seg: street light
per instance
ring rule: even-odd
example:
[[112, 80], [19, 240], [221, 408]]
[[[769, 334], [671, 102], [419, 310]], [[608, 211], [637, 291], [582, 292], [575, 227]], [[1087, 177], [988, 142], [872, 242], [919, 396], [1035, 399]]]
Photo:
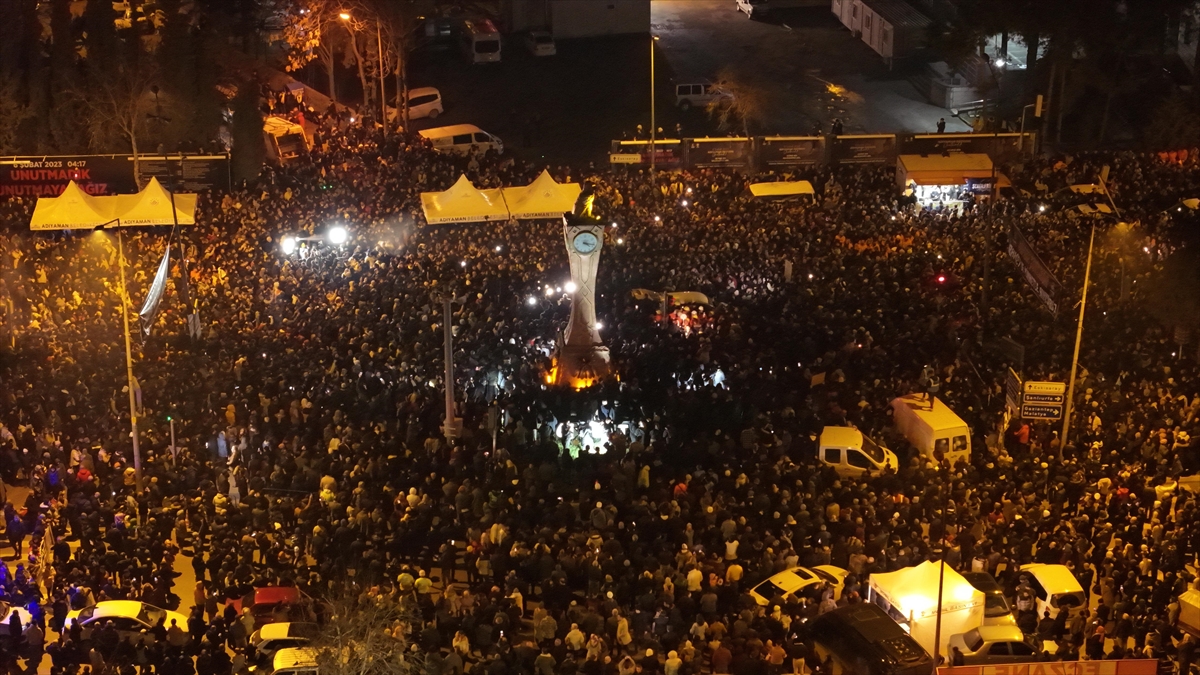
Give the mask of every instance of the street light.
[[130, 301], [127, 290], [125, 269], [126, 263], [123, 251], [123, 238], [121, 234], [121, 227], [119, 218], [97, 226], [96, 231], [100, 233], [106, 226], [115, 224], [117, 230], [118, 250], [118, 263], [120, 275], [120, 287], [128, 394], [130, 413], [132, 446], [135, 474], [135, 487], [140, 498], [142, 492], [142, 477], [135, 393], [135, 382], [132, 366], [131, 343], [128, 314], [128, 305]]
[[348, 232], [344, 226], [334, 226], [328, 231], [327, 236], [330, 243], [336, 245], [340, 245], [345, 244], [348, 239]]
[[281, 249], [285, 255], [292, 255], [296, 250], [298, 243], [296, 237], [284, 237], [281, 242]]
[[659, 40], [659, 36], [653, 34], [650, 46], [650, 73], [651, 95], [650, 100], [651, 106], [650, 141], [649, 145], [650, 151], [650, 169], [652, 174], [656, 171], [656, 151], [655, 147], [656, 131], [655, 62], [655, 42]]

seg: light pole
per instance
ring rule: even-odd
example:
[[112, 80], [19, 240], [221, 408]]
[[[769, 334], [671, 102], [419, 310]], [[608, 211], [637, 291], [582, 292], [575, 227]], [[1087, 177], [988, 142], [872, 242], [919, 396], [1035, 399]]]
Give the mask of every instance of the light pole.
[[1087, 299], [1095, 235], [1095, 228], [1093, 224], [1090, 240], [1083, 288], [1072, 362], [1068, 384], [1067, 396], [1064, 405], [1062, 436], [1059, 449], [1059, 458], [1063, 457], [1067, 444], [1072, 412], [1073, 397], [1075, 385]]
[[118, 260], [125, 354], [127, 382], [130, 415], [133, 458], [135, 473], [135, 487], [139, 497], [142, 492], [142, 476], [135, 392], [135, 382], [132, 365], [131, 344], [128, 315], [128, 309], [129, 299], [127, 291], [125, 268], [126, 264], [123, 252], [123, 238], [121, 232], [119, 219], [101, 225], [96, 229], [101, 230], [109, 224], [116, 223], [118, 246]]
[[652, 174], [656, 171], [656, 151], [655, 147], [656, 133], [656, 102], [655, 71], [655, 44], [660, 38], [656, 35], [652, 35], [650, 46], [650, 86], [651, 90], [650, 103], [651, 112], [650, 129], [650, 140], [649, 144], [650, 154], [650, 169]]
[[432, 299], [436, 302], [441, 302], [443, 306], [444, 338], [444, 355], [445, 415], [443, 431], [448, 443], [459, 437], [462, 427], [462, 419], [456, 415], [454, 393], [453, 344], [452, 304], [455, 300], [453, 293], [448, 291], [435, 293]]
[[377, 56], [378, 60], [377, 73], [379, 84], [379, 95], [381, 110], [381, 121], [386, 135], [388, 121], [387, 119], [385, 91], [383, 69], [384, 71], [384, 55], [381, 36], [381, 22], [377, 17], [376, 22], [377, 44]]
[[1026, 114], [1029, 108], [1035, 108], [1034, 114], [1035, 118], [1041, 118], [1043, 105], [1043, 96], [1039, 93], [1035, 103], [1025, 105], [1022, 110], [1021, 125], [1021, 129], [1018, 141], [1018, 151], [1023, 150], [1023, 144], [1025, 129]]

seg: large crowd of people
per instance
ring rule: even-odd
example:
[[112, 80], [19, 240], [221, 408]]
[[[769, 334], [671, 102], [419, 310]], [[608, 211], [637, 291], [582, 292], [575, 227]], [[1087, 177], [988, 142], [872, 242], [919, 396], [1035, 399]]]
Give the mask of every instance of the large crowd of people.
[[[32, 613], [0, 630], [4, 672], [109, 673], [237, 675], [251, 666], [253, 618], [235, 608], [254, 587], [295, 586], [313, 601], [311, 618], [325, 626], [382, 603], [398, 610], [381, 630], [420, 672], [565, 675], [827, 672], [804, 629], [807, 621], [841, 604], [863, 602], [868, 576], [940, 557], [959, 569], [988, 571], [1016, 599], [1019, 625], [1059, 647], [1039, 659], [1162, 658], [1189, 672], [1194, 643], [1176, 628], [1179, 594], [1195, 586], [1200, 513], [1181, 479], [1199, 469], [1190, 440], [1200, 429], [1196, 345], [1155, 317], [1155, 276], [1196, 224], [1181, 200], [1200, 195], [1200, 174], [1192, 158], [1122, 153], [1027, 159], [1006, 171], [1016, 188], [1005, 199], [953, 212], [918, 210], [902, 195], [888, 166], [825, 167], [788, 174], [815, 184], [813, 201], [764, 203], [746, 195], [747, 175], [716, 170], [649, 173], [644, 168], [548, 167], [557, 180], [590, 183], [607, 229], [596, 300], [618, 378], [577, 393], [545, 385], [554, 342], [570, 311], [560, 223], [541, 221], [431, 226], [422, 221], [419, 192], [447, 189], [463, 172], [479, 187], [525, 185], [545, 168], [507, 155], [442, 156], [415, 139], [328, 119], [320, 119], [313, 152], [230, 192], [203, 194], [196, 227], [124, 232], [132, 301], [141, 302], [169, 241], [174, 255], [172, 291], [150, 334], [133, 338], [142, 491], [133, 465], [114, 235], [29, 233], [30, 200], [0, 201], [0, 477], [29, 496], [5, 506], [6, 553], [0, 597]], [[1066, 381], [1071, 363], [1076, 304], [1094, 226], [1096, 243], [1071, 432], [1064, 445], [1056, 425], [1005, 421], [1005, 378], [1011, 366], [1030, 379]], [[970, 424], [971, 460], [953, 467], [914, 452], [890, 425], [889, 401], [935, 383], [936, 394]], [[855, 425], [898, 452], [898, 469], [852, 480], [818, 463], [813, 440], [825, 425]], [[1075, 619], [1044, 623], [1023, 598], [1017, 566], [1034, 561], [1068, 565], [1094, 601]], [[69, 620], [69, 612], [116, 598], [182, 611], [188, 625], [159, 624], [133, 635]], [[843, 585], [760, 607], [748, 590], [779, 570], [822, 563], [849, 570]], [[1006, 232], [1019, 226], [1066, 288], [1053, 317], [1031, 291], [1005, 251]], [[687, 321], [661, 321], [659, 304], [630, 295], [636, 289], [703, 292], [712, 302]], [[460, 438], [444, 440], [443, 321], [452, 321]], [[1080, 214], [1070, 185], [1096, 182], [1102, 166], [1122, 223]], [[177, 294], [185, 274], [199, 310], [202, 334], [189, 337]], [[345, 246], [318, 240], [334, 224], [352, 233]], [[285, 235], [315, 237], [290, 256], [280, 248]], [[994, 344], [1004, 336], [1024, 347], [1021, 361]], [[459, 298], [448, 318], [436, 296]], [[175, 584], [189, 565], [196, 585]]]

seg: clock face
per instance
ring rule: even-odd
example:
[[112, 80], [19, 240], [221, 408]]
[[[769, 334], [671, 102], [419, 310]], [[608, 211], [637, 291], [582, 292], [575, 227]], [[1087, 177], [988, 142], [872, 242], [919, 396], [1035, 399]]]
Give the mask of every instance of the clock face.
[[596, 250], [599, 243], [597, 237], [590, 232], [583, 232], [575, 236], [572, 243], [576, 251], [581, 254], [588, 254]]

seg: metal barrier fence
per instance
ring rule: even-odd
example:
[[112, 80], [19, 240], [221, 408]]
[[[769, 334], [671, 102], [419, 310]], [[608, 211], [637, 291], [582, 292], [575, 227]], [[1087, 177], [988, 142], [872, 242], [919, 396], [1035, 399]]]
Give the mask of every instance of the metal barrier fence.
[[[738, 170], [780, 170], [829, 165], [868, 164], [894, 164], [900, 154], [934, 155], [964, 153], [983, 153], [997, 160], [1014, 160], [1029, 154], [1035, 146], [1035, 133], [884, 134], [821, 136], [774, 136], [661, 139], [654, 141], [654, 165], [665, 170], [688, 168], [728, 168]], [[612, 141], [609, 159], [612, 164], [651, 165], [651, 145], [648, 140]]]

